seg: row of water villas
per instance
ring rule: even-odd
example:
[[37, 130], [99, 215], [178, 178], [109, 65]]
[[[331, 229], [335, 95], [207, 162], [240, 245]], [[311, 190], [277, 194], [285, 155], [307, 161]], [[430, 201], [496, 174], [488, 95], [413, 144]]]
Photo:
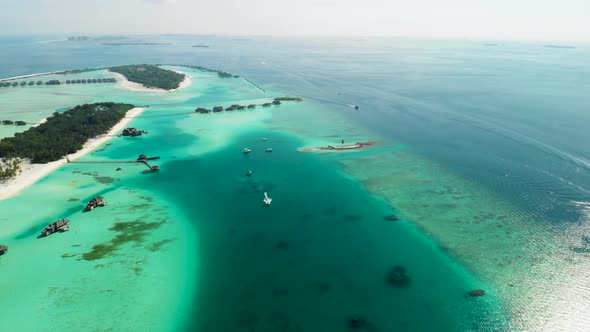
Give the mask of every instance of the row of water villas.
[[[0, 87], [15, 87], [19, 86], [48, 85], [59, 85], [64, 84], [58, 80], [53, 80], [43, 81], [39, 80], [40, 81], [24, 81], [16, 82], [18, 81], [4, 82], [0, 82]], [[82, 84], [105, 83], [115, 83], [117, 79], [113, 78], [100, 78], [96, 79], [85, 79], [67, 80], [63, 83], [68, 84]]]
[[[222, 106], [216, 106], [212, 108], [214, 109], [209, 109], [201, 107], [199, 107], [194, 111], [197, 113], [205, 114], [213, 112], [214, 113], [225, 111], [232, 111], [237, 110], [252, 109], [256, 108], [256, 104], [243, 105], [235, 104], [225, 108]], [[265, 107], [269, 107], [273, 105], [279, 105], [282, 103], [278, 100], [273, 100], [272, 102], [264, 103], [260, 106]]]

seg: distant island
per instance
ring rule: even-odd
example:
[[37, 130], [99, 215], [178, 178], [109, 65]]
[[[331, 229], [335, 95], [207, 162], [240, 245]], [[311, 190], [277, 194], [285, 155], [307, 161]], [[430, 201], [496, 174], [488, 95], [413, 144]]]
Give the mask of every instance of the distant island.
[[209, 48], [209, 45], [203, 44], [196, 44], [191, 46], [194, 48]]
[[66, 39], [69, 41], [88, 41], [90, 38], [87, 36], [70, 36]]
[[102, 43], [99, 45], [112, 46], [142, 46], [161, 45], [173, 45], [170, 43], [148, 42], [108, 42], [106, 43]]
[[549, 45], [544, 45], [545, 48], [552, 48], [569, 49], [573, 49], [577, 48], [575, 46], [567, 45], [561, 45], [547, 44]]
[[144, 65], [127, 65], [114, 67], [110, 67], [109, 70], [122, 75], [126, 77], [129, 81], [141, 84], [146, 87], [167, 90], [171, 90], [179, 88], [181, 82], [185, 79], [185, 75], [171, 70], [164, 69], [154, 65], [142, 64]]
[[108, 102], [100, 103], [79, 105], [62, 113], [56, 112], [43, 123], [38, 126], [30, 128], [22, 133], [17, 133], [14, 137], [10, 137], [0, 140], [0, 158], [6, 161], [15, 158], [30, 159], [32, 163], [45, 163], [58, 160], [81, 149], [87, 140], [106, 133], [124, 118], [127, 112], [134, 107], [134, 105]]

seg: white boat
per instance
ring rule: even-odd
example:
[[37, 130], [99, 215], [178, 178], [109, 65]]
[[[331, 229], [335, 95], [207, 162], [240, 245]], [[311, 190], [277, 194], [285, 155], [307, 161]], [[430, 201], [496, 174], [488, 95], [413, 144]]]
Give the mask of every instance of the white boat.
[[250, 176], [252, 173], [252, 171], [250, 170], [247, 171], [247, 176]]
[[263, 141], [266, 141], [267, 139], [268, 138], [264, 137], [260, 139]]
[[264, 197], [263, 201], [266, 205], [270, 205], [272, 201], [272, 198], [269, 198], [267, 194], [267, 192], [264, 192], [265, 199]]
[[268, 148], [264, 151], [268, 152], [272, 152], [272, 148]]
[[244, 148], [242, 152], [244, 153], [248, 153], [252, 151], [251, 150], [247, 148]]

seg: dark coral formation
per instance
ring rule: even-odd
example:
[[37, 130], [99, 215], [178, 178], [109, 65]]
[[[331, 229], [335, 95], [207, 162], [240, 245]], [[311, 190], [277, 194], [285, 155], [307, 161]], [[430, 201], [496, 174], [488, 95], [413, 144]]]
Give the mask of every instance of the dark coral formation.
[[393, 267], [388, 273], [386, 277], [387, 282], [391, 285], [397, 288], [404, 288], [410, 286], [411, 280], [407, 274], [406, 269], [402, 266], [397, 265]]
[[371, 332], [375, 331], [375, 327], [364, 318], [361, 316], [352, 316], [347, 320], [348, 329], [352, 331], [358, 331]]
[[399, 217], [394, 214], [392, 214], [390, 215], [385, 217], [385, 220], [390, 221], [395, 221], [399, 220]]
[[82, 259], [89, 261], [100, 259], [113, 255], [121, 246], [127, 243], [142, 243], [149, 232], [161, 227], [166, 221], [156, 222], [144, 222], [142, 218], [128, 222], [123, 222], [115, 223], [109, 230], [119, 233], [112, 239], [106, 243], [94, 245], [91, 251], [87, 252], [82, 255]]
[[482, 289], [477, 289], [470, 291], [466, 294], [470, 297], [480, 297], [485, 295], [485, 291]]

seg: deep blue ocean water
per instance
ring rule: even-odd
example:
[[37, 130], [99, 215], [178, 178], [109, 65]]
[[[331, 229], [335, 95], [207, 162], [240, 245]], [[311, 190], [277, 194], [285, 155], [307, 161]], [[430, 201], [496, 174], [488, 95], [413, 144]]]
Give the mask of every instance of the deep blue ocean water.
[[[325, 107], [331, 107], [386, 137], [408, 144], [424, 155], [542, 215], [556, 222], [579, 222], [579, 211], [570, 203], [590, 201], [590, 146], [582, 143], [589, 139], [587, 127], [590, 117], [587, 107], [590, 101], [590, 65], [587, 60], [590, 55], [590, 44], [574, 44], [575, 48], [548, 48], [542, 43], [499, 42], [496, 46], [486, 46], [487, 41], [451, 41], [374, 38], [336, 39], [227, 38], [207, 36], [154, 36], [151, 41], [171, 43], [166, 45], [111, 46], [95, 44], [59, 44], [47, 42], [64, 36], [1, 37], [0, 50], [3, 57], [0, 67], [0, 77], [5, 77], [64, 69], [108, 66], [132, 63], [176, 63], [202, 65], [225, 70], [245, 76], [260, 86], [327, 101]], [[333, 103], [360, 105], [359, 112]], [[190, 48], [197, 43], [209, 44], [210, 48]]]

